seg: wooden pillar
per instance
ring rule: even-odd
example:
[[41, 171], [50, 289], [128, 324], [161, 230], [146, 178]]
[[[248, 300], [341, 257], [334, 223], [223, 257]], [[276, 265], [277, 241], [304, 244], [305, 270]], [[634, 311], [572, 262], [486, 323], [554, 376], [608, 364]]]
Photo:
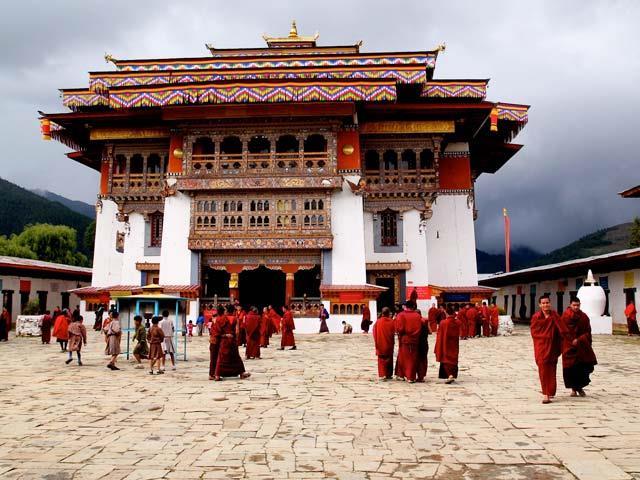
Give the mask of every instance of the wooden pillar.
[[239, 298], [239, 273], [231, 273], [229, 281], [229, 288], [230, 302], [232, 303]]
[[285, 288], [285, 304], [289, 306], [292, 296], [293, 298], [294, 292], [294, 273], [286, 273]]

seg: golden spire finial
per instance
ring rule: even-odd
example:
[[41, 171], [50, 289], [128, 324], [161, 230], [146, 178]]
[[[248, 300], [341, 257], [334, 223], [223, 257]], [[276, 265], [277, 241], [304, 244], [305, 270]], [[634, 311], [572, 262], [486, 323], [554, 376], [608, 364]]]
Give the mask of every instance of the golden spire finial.
[[116, 59], [110, 54], [109, 53], [105, 53], [104, 58], [106, 63], [108, 63], [110, 62], [115, 64]]
[[288, 37], [290, 38], [294, 38], [298, 37], [296, 22], [297, 21], [293, 20], [292, 23], [290, 31]]

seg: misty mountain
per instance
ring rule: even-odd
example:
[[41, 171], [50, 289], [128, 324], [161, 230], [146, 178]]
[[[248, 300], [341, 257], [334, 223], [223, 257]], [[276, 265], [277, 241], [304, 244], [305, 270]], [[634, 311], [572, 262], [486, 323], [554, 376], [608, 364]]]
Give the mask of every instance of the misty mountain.
[[51, 201], [60, 203], [73, 211], [94, 219], [95, 217], [95, 207], [82, 201], [72, 200], [49, 191], [40, 189], [32, 189], [31, 191], [36, 194]]
[[[477, 263], [478, 273], [493, 273], [505, 271], [505, 257], [504, 253], [500, 254], [490, 254], [480, 250], [476, 250]], [[529, 247], [523, 246], [511, 248], [511, 271], [525, 268], [529, 266], [543, 255]]]

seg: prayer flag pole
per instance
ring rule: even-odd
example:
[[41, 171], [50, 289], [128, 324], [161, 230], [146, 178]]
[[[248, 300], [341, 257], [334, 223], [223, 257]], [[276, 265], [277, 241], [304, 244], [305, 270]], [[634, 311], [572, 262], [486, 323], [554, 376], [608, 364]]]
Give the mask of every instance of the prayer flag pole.
[[510, 220], [506, 208], [503, 208], [504, 223], [505, 233], [505, 270], [507, 273], [510, 272]]

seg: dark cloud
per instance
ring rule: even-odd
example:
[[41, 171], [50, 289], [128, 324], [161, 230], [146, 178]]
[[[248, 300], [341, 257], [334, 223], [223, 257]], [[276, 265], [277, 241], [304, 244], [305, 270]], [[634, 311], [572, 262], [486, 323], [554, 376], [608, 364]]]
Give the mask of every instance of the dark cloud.
[[640, 59], [635, 51], [640, 39], [636, 26], [640, 5], [632, 0], [612, 2], [551, 1], [531, 2], [495, 1], [425, 2], [340, 1], [304, 2], [284, 1], [239, 3], [212, 1], [117, 1], [59, 2], [20, 1], [4, 5], [0, 28], [0, 86], [4, 94], [0, 120], [5, 149], [1, 176], [27, 187], [47, 188], [68, 197], [93, 202], [97, 187], [97, 174], [66, 159], [64, 146], [39, 140], [36, 110], [62, 111], [57, 88], [86, 86], [88, 70], [111, 69], [103, 61], [105, 51], [119, 58], [145, 58], [206, 55], [204, 43], [225, 47], [261, 45], [261, 33], [286, 34], [291, 18], [297, 19], [301, 33], [321, 32], [321, 44], [339, 44], [364, 40], [364, 50], [413, 50], [430, 48], [446, 40], [447, 52], [439, 58], [436, 78], [491, 78], [489, 99], [532, 104], [529, 124], [515, 140], [526, 147], [495, 175], [482, 175], [477, 184], [477, 199], [480, 215], [476, 225], [478, 247], [497, 252], [502, 244], [502, 207], [511, 211], [513, 242], [546, 251], [598, 228], [626, 221], [640, 214], [640, 202], [620, 199], [615, 193], [640, 181], [635, 143], [640, 125], [637, 114], [640, 107]]

